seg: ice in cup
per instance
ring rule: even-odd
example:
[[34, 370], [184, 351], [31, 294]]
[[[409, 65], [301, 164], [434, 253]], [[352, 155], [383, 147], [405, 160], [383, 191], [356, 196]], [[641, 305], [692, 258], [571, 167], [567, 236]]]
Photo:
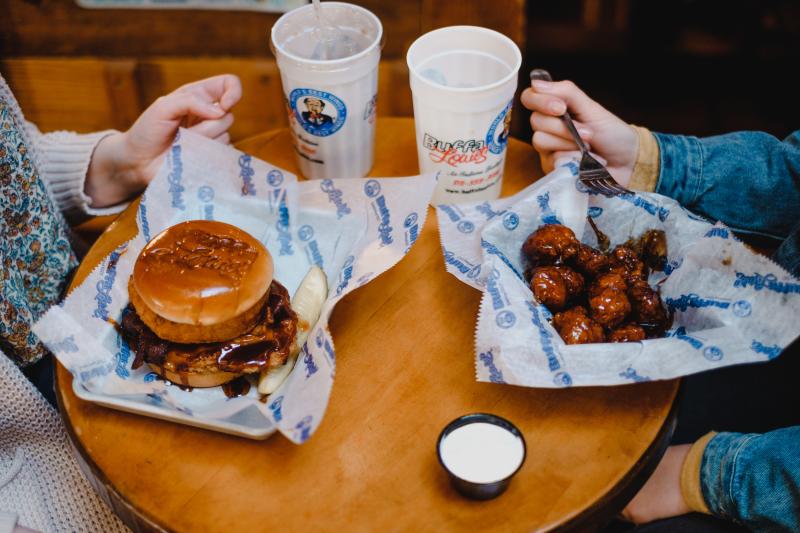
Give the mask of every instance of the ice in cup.
[[311, 3], [284, 14], [271, 29], [271, 44], [280, 71], [286, 106], [300, 170], [308, 178], [315, 179], [364, 177], [372, 167], [373, 161], [378, 74], [383, 26], [374, 14], [359, 6], [338, 2], [321, 2], [322, 25]]
[[409, 48], [407, 56], [413, 100], [417, 147], [421, 173], [439, 172], [439, 182], [433, 198], [433, 203], [454, 203], [495, 199], [500, 195], [506, 147], [511, 119], [511, 111], [521, 60], [520, 50], [512, 40], [502, 34], [486, 28], [470, 26], [453, 26], [434, 30], [418, 38]]

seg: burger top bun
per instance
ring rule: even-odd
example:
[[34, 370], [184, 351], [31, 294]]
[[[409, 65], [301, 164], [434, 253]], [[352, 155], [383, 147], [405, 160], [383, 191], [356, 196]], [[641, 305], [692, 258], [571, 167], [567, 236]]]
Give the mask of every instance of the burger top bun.
[[245, 312], [264, 298], [272, 282], [274, 269], [271, 255], [261, 243], [244, 231], [232, 225], [215, 221], [196, 220], [184, 222], [166, 229], [150, 241], [141, 252], [135, 264], [131, 282], [141, 302], [155, 314], [167, 320], [181, 324], [210, 325], [221, 323]]

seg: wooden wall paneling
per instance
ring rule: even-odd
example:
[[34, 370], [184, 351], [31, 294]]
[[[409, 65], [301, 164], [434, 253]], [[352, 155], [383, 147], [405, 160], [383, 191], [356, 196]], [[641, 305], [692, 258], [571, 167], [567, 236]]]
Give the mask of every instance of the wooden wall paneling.
[[4, 20], [0, 27], [0, 56], [41, 55], [103, 55], [113, 57], [183, 55], [188, 56], [215, 55], [271, 56], [266, 46], [267, 31], [278, 18], [277, 14], [252, 12], [207, 10], [83, 9], [72, 0], [40, 0], [34, 1], [0, 0], [0, 10]]
[[115, 127], [125, 127], [131, 116], [135, 117], [138, 113], [139, 101], [132, 76], [134, 63], [127, 61], [108, 62], [96, 59], [66, 59], [33, 58], [29, 59], [7, 59], [0, 62], [0, 69], [14, 92], [28, 120], [34, 121], [42, 131], [48, 131], [65, 129], [83, 132], [95, 131]]
[[377, 112], [379, 116], [413, 116], [413, 109], [407, 64], [404, 59], [398, 59], [381, 61], [379, 68], [379, 83]]
[[[351, 2], [360, 5], [373, 12], [381, 21], [384, 32], [384, 45], [382, 51], [382, 58], [391, 59], [404, 59], [407, 50], [411, 43], [421, 34], [422, 26], [421, 16], [423, 0], [356, 0]], [[462, 0], [471, 3], [478, 3], [486, 0]]]
[[[110, 57], [199, 56], [272, 57], [267, 45], [270, 28], [280, 15], [271, 13], [213, 10], [84, 9], [75, 4], [74, 0], [0, 0], [0, 57], [71, 55], [93, 56], [99, 54]], [[400, 57], [420, 31], [421, 0], [358, 0], [353, 2], [369, 9], [381, 19], [386, 37], [384, 57]], [[482, 4], [484, 0], [461, 0], [470, 4]]]
[[106, 88], [112, 112], [113, 128], [125, 131], [137, 119], [143, 108], [141, 94], [135, 75], [136, 61], [115, 59], [104, 61], [106, 84]]
[[421, 23], [420, 34], [440, 27], [454, 25], [474, 25], [483, 26], [497, 31], [504, 34], [516, 42], [521, 50], [525, 49], [526, 16], [525, 11], [525, 0], [504, 0], [482, 1], [450, 0], [422, 0]]
[[240, 58], [155, 58], [141, 61], [137, 69], [137, 75], [143, 96], [145, 107], [158, 97], [192, 81], [223, 73], [230, 73], [238, 75], [243, 85], [243, 97], [234, 110], [235, 121], [230, 131], [233, 142], [268, 130], [285, 126], [287, 122], [282, 88], [276, 62], [270, 59]]

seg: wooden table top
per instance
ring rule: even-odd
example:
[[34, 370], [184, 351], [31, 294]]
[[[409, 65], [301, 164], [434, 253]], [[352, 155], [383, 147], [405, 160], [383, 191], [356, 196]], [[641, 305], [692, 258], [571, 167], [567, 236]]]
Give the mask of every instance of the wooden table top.
[[[480, 294], [445, 272], [434, 211], [430, 209], [424, 230], [406, 258], [389, 271], [348, 296], [335, 308], [330, 325], [337, 352], [336, 378], [326, 416], [314, 437], [299, 447], [277, 434], [265, 441], [253, 441], [103, 408], [76, 398], [71, 390], [71, 376], [60, 364], [57, 371], [58, 394], [63, 417], [86, 472], [103, 495], [108, 497], [119, 514], [136, 529], [161, 528], [178, 531], [418, 530], [454, 531], [475, 530], [525, 531], [598, 526], [611, 517], [641, 485], [663, 452], [671, 433], [678, 381], [656, 382], [615, 387], [544, 390], [475, 382], [473, 341]], [[465, 500], [452, 489], [436, 458], [435, 443], [440, 430], [452, 419], [471, 412], [491, 412], [515, 422], [527, 441], [527, 459], [506, 493], [494, 500], [479, 502]], [[374, 176], [404, 176], [418, 173], [412, 118], [380, 118], [378, 122]], [[503, 193], [508, 196], [542, 175], [531, 146], [509, 138]], [[246, 140], [238, 148], [297, 174], [289, 130], [281, 129]], [[105, 255], [135, 232], [135, 209], [128, 209], [98, 240], [79, 268], [74, 283], [79, 283]]]

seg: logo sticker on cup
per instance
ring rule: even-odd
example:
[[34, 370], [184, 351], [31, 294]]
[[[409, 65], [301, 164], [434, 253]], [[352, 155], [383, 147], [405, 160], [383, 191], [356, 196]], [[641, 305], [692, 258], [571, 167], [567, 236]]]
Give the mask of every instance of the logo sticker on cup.
[[304, 88], [299, 88], [292, 91], [289, 96], [289, 104], [297, 121], [304, 130], [312, 135], [321, 137], [330, 136], [342, 127], [346, 119], [347, 113], [346, 106], [342, 100], [336, 96], [327, 92]]
[[365, 107], [364, 115], [363, 119], [371, 124], [374, 123], [376, 115], [377, 97], [376, 93], [367, 103]]
[[[487, 133], [485, 141], [490, 152], [494, 154], [501, 154], [506, 147], [510, 131], [511, 110], [513, 99], [507, 105], [498, 115], [493, 121]], [[502, 123], [502, 129], [499, 127]]]

